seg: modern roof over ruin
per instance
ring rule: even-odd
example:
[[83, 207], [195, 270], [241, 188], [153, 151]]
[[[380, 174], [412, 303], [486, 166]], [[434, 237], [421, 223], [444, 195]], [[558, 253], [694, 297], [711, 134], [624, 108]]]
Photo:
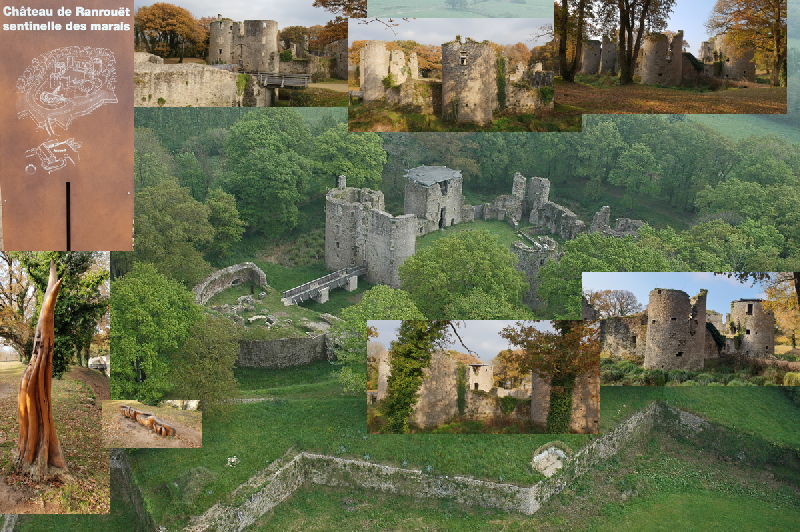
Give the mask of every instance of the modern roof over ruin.
[[429, 185], [461, 177], [461, 171], [452, 169], [445, 166], [427, 166], [423, 165], [407, 171], [406, 178], [411, 179], [424, 185]]

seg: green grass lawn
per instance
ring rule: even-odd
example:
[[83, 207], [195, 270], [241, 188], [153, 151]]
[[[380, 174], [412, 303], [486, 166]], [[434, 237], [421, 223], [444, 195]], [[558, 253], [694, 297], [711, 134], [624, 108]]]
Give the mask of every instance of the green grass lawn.
[[522, 237], [518, 236], [514, 228], [505, 221], [493, 220], [478, 220], [473, 222], [460, 224], [430, 233], [421, 237], [417, 238], [417, 252], [432, 246], [435, 242], [444, 237], [461, 231], [470, 230], [486, 230], [498, 238], [499, 244], [504, 248], [508, 249], [514, 241], [525, 241]]

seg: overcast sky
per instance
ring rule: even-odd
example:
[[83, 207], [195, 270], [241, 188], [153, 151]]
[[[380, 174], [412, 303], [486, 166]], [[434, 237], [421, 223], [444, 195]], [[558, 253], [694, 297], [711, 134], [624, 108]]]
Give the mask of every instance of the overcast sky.
[[730, 302], [740, 299], [749, 299], [764, 298], [764, 294], [759, 284], [752, 286], [752, 281], [741, 283], [735, 279], [706, 272], [650, 273], [584, 272], [582, 276], [583, 290], [594, 290], [619, 289], [632, 291], [643, 308], [648, 304], [650, 290], [657, 288], [664, 288], [682, 290], [692, 297], [704, 288], [708, 290], [707, 301], [707, 309], [716, 311], [724, 315], [730, 312]]
[[[506, 340], [498, 335], [504, 327], [516, 325], [517, 321], [495, 320], [462, 320], [457, 330], [465, 345], [478, 356], [482, 362], [488, 364], [502, 350], [513, 348]], [[389, 350], [391, 342], [397, 338], [397, 331], [401, 323], [398, 319], [393, 321], [385, 320], [381, 321], [370, 320], [367, 325], [377, 327], [379, 335], [375, 341], [380, 342]], [[465, 352], [464, 348], [451, 332], [451, 336], [454, 341], [449, 348], [461, 352]], [[549, 321], [537, 322], [537, 329], [553, 331]]]
[[437, 45], [454, 40], [457, 35], [461, 35], [463, 41], [468, 37], [478, 41], [489, 40], [498, 44], [515, 44], [521, 41], [530, 48], [544, 44], [548, 39], [542, 38], [537, 42], [532, 41], [532, 35], [537, 28], [546, 24], [552, 24], [553, 19], [475, 19], [471, 18], [453, 19], [438, 19], [423, 19], [397, 20], [398, 26], [390, 28], [383, 24], [373, 22], [366, 24], [359, 23], [359, 19], [351, 19], [349, 26], [349, 43], [358, 40], [381, 40], [385, 41], [412, 40], [422, 44], [430, 44]]
[[[277, 21], [280, 29], [295, 25], [308, 27], [319, 24], [323, 25], [336, 17], [322, 8], [313, 7], [313, 0], [289, 1], [263, 0], [225, 0], [221, 1], [201, 0], [176, 0], [168, 3], [179, 6], [191, 12], [196, 19], [206, 16], [215, 17], [219, 14], [235, 21], [254, 20], [272, 20]], [[153, 5], [156, 1], [141, 1], [137, 0], [134, 4], [136, 11], [139, 7]]]

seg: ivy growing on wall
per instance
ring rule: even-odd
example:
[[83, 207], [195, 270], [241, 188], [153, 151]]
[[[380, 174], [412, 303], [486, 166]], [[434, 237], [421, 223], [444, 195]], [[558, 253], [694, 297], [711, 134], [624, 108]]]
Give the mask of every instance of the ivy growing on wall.
[[467, 378], [466, 377], [467, 369], [465, 364], [459, 362], [457, 368], [457, 406], [459, 415], [463, 416], [465, 412], [466, 406]]
[[499, 108], [504, 110], [506, 106], [506, 87], [507, 83], [506, 62], [501, 53], [498, 53], [496, 58], [497, 84], [497, 93]]
[[553, 377], [551, 382], [550, 405], [547, 420], [547, 433], [555, 433], [560, 434], [569, 433], [572, 408], [572, 402], [573, 390], [576, 378], [576, 375], [560, 375]]

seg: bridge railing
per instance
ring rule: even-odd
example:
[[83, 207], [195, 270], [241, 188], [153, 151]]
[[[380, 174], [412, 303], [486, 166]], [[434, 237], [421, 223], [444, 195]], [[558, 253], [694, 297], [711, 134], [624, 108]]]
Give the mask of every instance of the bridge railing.
[[[364, 275], [367, 270], [366, 266], [355, 266], [342, 269], [313, 280], [286, 291], [281, 294], [283, 299], [291, 298], [302, 293], [327, 287], [331, 287], [335, 288], [344, 284], [349, 277]], [[338, 282], [342, 283], [336, 286], [332, 286]]]
[[288, 87], [308, 87], [311, 76], [310, 74], [295, 74], [268, 72], [249, 72], [248, 74], [258, 77], [259, 83], [267, 87], [277, 87], [281, 88]]

